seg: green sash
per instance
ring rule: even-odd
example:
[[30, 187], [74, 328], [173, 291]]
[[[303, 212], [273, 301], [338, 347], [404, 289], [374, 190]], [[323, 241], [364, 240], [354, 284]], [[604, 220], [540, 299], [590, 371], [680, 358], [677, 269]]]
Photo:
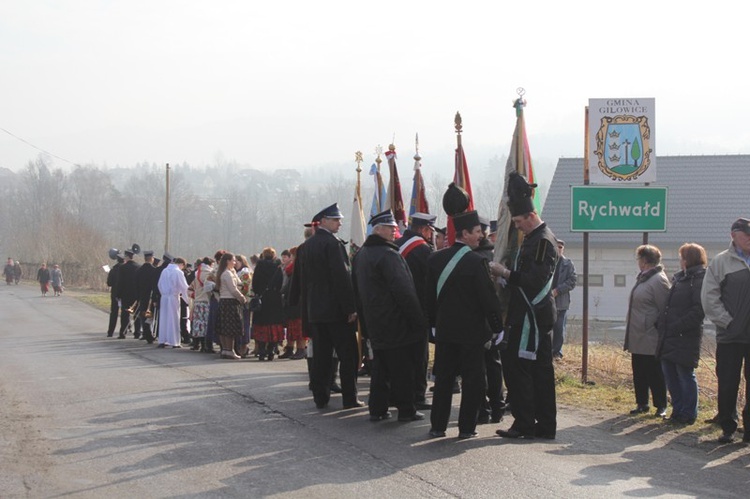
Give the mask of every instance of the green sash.
[[445, 283], [458, 263], [464, 255], [471, 251], [471, 248], [467, 245], [463, 245], [450, 260], [440, 275], [437, 284], [437, 298], [439, 299], [440, 294], [443, 287]]

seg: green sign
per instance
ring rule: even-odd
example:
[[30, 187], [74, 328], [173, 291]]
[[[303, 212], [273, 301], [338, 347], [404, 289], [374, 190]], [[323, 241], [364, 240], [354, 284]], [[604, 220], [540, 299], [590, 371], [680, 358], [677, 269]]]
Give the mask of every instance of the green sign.
[[667, 187], [615, 187], [593, 186], [572, 186], [571, 191], [571, 231], [577, 232], [666, 232], [666, 209]]

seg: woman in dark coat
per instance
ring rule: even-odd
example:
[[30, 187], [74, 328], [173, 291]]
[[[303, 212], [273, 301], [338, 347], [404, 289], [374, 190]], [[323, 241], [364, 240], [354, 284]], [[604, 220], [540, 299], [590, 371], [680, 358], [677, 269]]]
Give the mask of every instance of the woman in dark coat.
[[253, 312], [252, 327], [252, 336], [256, 342], [260, 360], [273, 360], [278, 343], [282, 342], [284, 338], [283, 310], [281, 293], [282, 281], [282, 270], [276, 259], [276, 252], [273, 248], [267, 247], [263, 251], [254, 271], [252, 283], [253, 295], [261, 297], [262, 304], [261, 309]]
[[657, 352], [671, 399], [673, 408], [670, 421], [683, 424], [693, 424], [697, 418], [698, 396], [698, 387], [694, 369], [698, 367], [703, 331], [704, 313], [701, 302], [701, 290], [707, 262], [707, 257], [704, 248], [694, 243], [686, 243], [679, 248], [681, 271], [674, 275], [666, 308], [658, 323], [659, 337]]
[[37, 276], [37, 280], [40, 285], [42, 296], [46, 296], [48, 291], [51, 278], [50, 272], [46, 265], [46, 263], [42, 263], [40, 268], [38, 270]]

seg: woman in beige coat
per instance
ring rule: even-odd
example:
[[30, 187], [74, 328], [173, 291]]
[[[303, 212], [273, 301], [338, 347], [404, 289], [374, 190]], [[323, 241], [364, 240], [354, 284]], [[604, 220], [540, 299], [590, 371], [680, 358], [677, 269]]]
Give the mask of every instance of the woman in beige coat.
[[641, 245], [636, 250], [636, 257], [640, 271], [636, 279], [636, 283], [631, 292], [628, 310], [624, 350], [630, 351], [631, 357], [634, 389], [637, 407], [629, 413], [636, 414], [649, 412], [649, 389], [656, 409], [656, 417], [666, 417], [667, 403], [666, 387], [660, 363], [656, 357], [658, 334], [656, 324], [664, 310], [670, 292], [670, 282], [661, 265], [661, 252], [657, 247], [650, 245]]

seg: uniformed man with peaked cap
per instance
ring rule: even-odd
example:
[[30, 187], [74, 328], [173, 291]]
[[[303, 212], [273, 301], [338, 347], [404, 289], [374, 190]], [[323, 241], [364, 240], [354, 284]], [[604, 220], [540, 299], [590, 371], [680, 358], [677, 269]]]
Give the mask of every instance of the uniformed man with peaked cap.
[[372, 216], [368, 225], [374, 228], [353, 260], [353, 281], [362, 334], [369, 340], [373, 351], [369, 404], [371, 422], [389, 418], [388, 404], [398, 407], [398, 421], [416, 421], [424, 419], [424, 414], [416, 411], [415, 402], [415, 378], [417, 365], [421, 363], [427, 340], [427, 326], [408, 265], [400, 254], [398, 246], [393, 242], [398, 225], [390, 209]]
[[[399, 252], [409, 267], [421, 306], [419, 310], [413, 310], [413, 314], [422, 314], [426, 309], [426, 289], [427, 259], [434, 250], [434, 240], [436, 215], [417, 212], [410, 217], [410, 226], [395, 243], [399, 248]], [[416, 365], [417, 371], [415, 379], [415, 392], [417, 409], [429, 409], [431, 405], [426, 402], [427, 384], [427, 374], [429, 358], [429, 336], [430, 328], [426, 326], [421, 361]]]
[[326, 408], [330, 399], [330, 376], [332, 369], [332, 354], [336, 351], [340, 364], [340, 380], [344, 409], [361, 407], [365, 404], [358, 400], [356, 381], [358, 359], [356, 339], [356, 325], [357, 317], [348, 255], [343, 243], [336, 235], [341, 226], [343, 215], [335, 203], [320, 211], [313, 220], [320, 220], [315, 234], [307, 240], [299, 262], [302, 273], [300, 281], [305, 288], [300, 295], [305, 299], [301, 304], [311, 329], [313, 344], [312, 389], [316, 408]]

